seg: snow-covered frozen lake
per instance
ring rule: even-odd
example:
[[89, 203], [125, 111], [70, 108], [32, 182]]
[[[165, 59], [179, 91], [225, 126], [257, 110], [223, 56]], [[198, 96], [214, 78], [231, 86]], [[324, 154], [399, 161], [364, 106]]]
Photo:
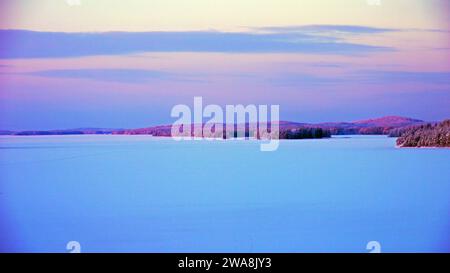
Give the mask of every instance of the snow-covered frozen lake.
[[260, 152], [258, 141], [186, 141], [176, 142], [170, 139], [145, 136], [82, 135], [69, 136], [0, 137], [0, 251], [52, 252], [66, 252], [67, 241], [79, 241], [82, 252], [115, 251], [136, 252], [368, 252], [365, 245], [370, 241], [379, 241], [382, 252], [450, 252], [450, 149], [395, 149], [395, 139], [379, 136], [357, 136], [315, 140], [282, 141], [277, 152]]

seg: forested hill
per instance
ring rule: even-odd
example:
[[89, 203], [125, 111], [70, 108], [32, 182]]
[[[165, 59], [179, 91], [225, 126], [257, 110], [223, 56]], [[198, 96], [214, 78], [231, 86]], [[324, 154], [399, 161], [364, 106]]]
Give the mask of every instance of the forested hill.
[[[402, 130], [407, 127], [426, 123], [424, 121], [405, 117], [393, 116], [387, 116], [386, 117], [348, 122], [303, 123], [286, 121], [280, 121], [279, 125], [280, 131], [280, 138], [292, 139], [305, 138], [319, 138], [328, 137], [331, 135], [349, 135], [358, 134], [381, 135], [393, 134], [393, 130]], [[134, 129], [113, 129], [91, 128], [82, 128], [65, 130], [29, 131], [0, 131], [0, 135], [66, 135], [89, 134], [104, 134], [149, 135], [170, 137], [172, 125], [161, 125], [157, 126]]]
[[411, 127], [404, 130], [401, 135], [397, 140], [397, 145], [401, 147], [450, 147], [450, 119], [439, 123], [428, 124], [416, 126]]

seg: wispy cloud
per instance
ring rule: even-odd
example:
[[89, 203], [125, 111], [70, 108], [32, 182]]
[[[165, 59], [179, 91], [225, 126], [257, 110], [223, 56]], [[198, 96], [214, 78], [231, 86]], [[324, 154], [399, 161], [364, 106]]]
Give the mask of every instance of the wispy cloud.
[[253, 28], [256, 30], [271, 32], [284, 33], [298, 32], [303, 33], [312, 33], [331, 34], [335, 33], [358, 34], [374, 34], [388, 32], [399, 31], [398, 29], [384, 28], [380, 28], [367, 26], [345, 25], [304, 25], [302, 26], [271, 26], [267, 27]]
[[317, 63], [310, 63], [307, 65], [311, 67], [326, 68], [343, 68], [349, 65], [345, 63], [329, 62], [326, 63], [320, 62]]
[[291, 87], [300, 87], [327, 86], [345, 83], [347, 80], [344, 78], [335, 77], [329, 76], [330, 77], [322, 76], [318, 76], [310, 74], [302, 73], [288, 73], [290, 74], [276, 75], [270, 76], [267, 81], [276, 86]]
[[416, 72], [404, 71], [394, 71], [372, 70], [365, 71], [360, 71], [349, 78], [364, 83], [388, 84], [403, 83], [412, 83], [427, 84], [446, 85], [450, 85], [450, 72], [445, 71], [441, 72], [430, 72], [420, 71]]
[[[422, 84], [445, 85], [450, 85], [450, 72], [420, 72], [377, 70], [359, 70], [347, 73], [345, 76], [319, 76], [314, 74], [302, 73], [290, 73], [263, 75], [251, 74], [213, 74], [217, 77], [228, 77], [253, 78], [257, 81], [259, 79], [276, 86], [325, 86], [354, 83], [361, 84], [384, 84], [382, 85], [413, 83]], [[133, 83], [139, 84], [158, 80], [161, 81], [172, 81], [195, 82], [199, 83], [206, 82], [209, 74], [193, 73], [179, 74], [165, 71], [141, 69], [108, 69], [66, 69], [44, 70], [18, 74], [52, 78], [81, 79], [108, 82]], [[317, 64], [321, 68], [325, 67], [340, 68], [341, 64], [331, 64]]]
[[36, 32], [20, 30], [0, 30], [0, 59], [29, 58], [58, 58], [103, 55], [117, 55], [147, 52], [212, 52], [235, 53], [294, 53], [352, 55], [394, 50], [388, 47], [349, 43], [332, 36], [326, 37], [318, 35], [303, 33], [236, 33], [207, 31], [201, 32], [121, 32], [85, 33]]
[[367, 85], [368, 84], [379, 84], [387, 86], [391, 86], [393, 84], [410, 84], [425, 85], [450, 86], [450, 72], [429, 72], [419, 71], [417, 72], [401, 71], [369, 70], [365, 70], [363, 71], [356, 71], [347, 73], [345, 76], [318, 76], [310, 74], [294, 73], [278, 75], [272, 75], [270, 78], [270, 83], [277, 86], [290, 86], [295, 87], [322, 86], [353, 84]]
[[63, 69], [59, 70], [45, 70], [28, 73], [26, 75], [54, 78], [87, 79], [90, 80], [111, 82], [132, 83], [143, 83], [154, 80], [178, 80], [179, 78], [172, 74], [160, 71], [135, 69]]

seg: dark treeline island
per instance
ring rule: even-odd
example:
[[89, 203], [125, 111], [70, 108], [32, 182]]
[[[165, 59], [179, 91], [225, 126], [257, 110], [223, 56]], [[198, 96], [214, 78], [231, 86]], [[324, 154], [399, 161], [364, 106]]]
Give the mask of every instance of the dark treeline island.
[[331, 137], [331, 133], [330, 130], [319, 128], [296, 128], [298, 129], [280, 130], [279, 138], [282, 139], [305, 139], [320, 138], [324, 138]]
[[[433, 146], [440, 147], [449, 146], [449, 135], [450, 121], [446, 121], [441, 123], [430, 123], [420, 120], [396, 116], [387, 116], [387, 117], [349, 122], [330, 122], [313, 124], [284, 121], [280, 121], [279, 125], [280, 135], [280, 139], [302, 139], [325, 138], [335, 135], [353, 135], [357, 134], [368, 135], [388, 135], [392, 137], [400, 137], [397, 141], [398, 145], [402, 147], [412, 147]], [[162, 125], [150, 127], [134, 129], [115, 129], [93, 128], [85, 128], [62, 130], [32, 131], [0, 131], [0, 135], [20, 135], [24, 136], [39, 135], [63, 135], [96, 134], [133, 135], [148, 135], [166, 137], [171, 137], [172, 125]], [[233, 130], [226, 130], [225, 125], [223, 135], [214, 134], [206, 137], [216, 137], [231, 138], [239, 136], [254, 136], [254, 129], [250, 129], [250, 125], [246, 123], [244, 131], [233, 128], [240, 133], [237, 133]], [[194, 133], [194, 125], [191, 125], [192, 136]], [[260, 138], [259, 134], [256, 134], [256, 138]]]
[[[307, 139], [331, 137], [331, 130], [320, 128], [319, 126], [309, 125], [308, 126], [298, 123], [281, 121], [279, 125], [279, 139]], [[260, 136], [258, 125], [251, 126], [246, 124], [241, 127], [235, 126], [230, 128], [226, 128], [226, 125], [222, 125], [223, 127], [222, 134], [216, 132], [213, 127], [212, 134], [208, 134], [204, 133], [203, 137], [209, 137], [229, 139], [239, 137], [255, 137], [259, 139], [263, 138], [267, 138], [267, 136]], [[112, 134], [139, 135], [145, 134], [147, 135], [171, 137], [172, 125], [163, 125], [165, 126], [150, 127], [146, 128], [116, 131]], [[195, 136], [195, 125], [191, 125], [191, 136]], [[271, 133], [271, 125], [270, 122], [267, 126], [267, 133]], [[179, 129], [183, 131], [183, 126]]]

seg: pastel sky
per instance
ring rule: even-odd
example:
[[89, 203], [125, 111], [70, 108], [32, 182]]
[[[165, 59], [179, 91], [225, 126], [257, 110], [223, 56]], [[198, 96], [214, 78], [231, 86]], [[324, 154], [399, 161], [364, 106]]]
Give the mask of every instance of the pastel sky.
[[247, 0], [126, 0], [9, 0], [0, 2], [0, 130], [56, 129], [85, 127], [130, 128], [172, 123], [169, 110], [178, 103], [192, 105], [194, 96], [203, 96], [205, 104], [280, 104], [280, 119], [305, 122], [346, 121], [389, 115], [401, 115], [427, 120], [441, 120], [450, 116], [450, 5], [448, 0]]

